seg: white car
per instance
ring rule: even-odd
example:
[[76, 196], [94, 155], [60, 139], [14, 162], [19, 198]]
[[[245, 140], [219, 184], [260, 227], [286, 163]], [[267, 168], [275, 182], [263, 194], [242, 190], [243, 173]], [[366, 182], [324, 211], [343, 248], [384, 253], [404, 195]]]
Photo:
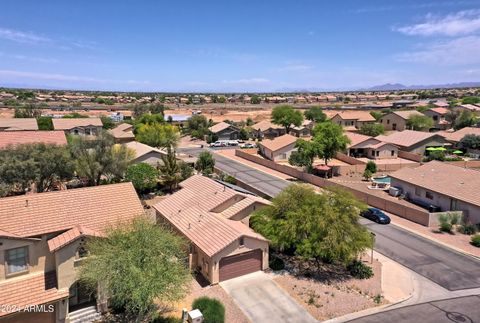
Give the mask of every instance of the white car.
[[256, 148], [256, 144], [252, 143], [243, 143], [245, 144], [241, 144], [240, 147], [241, 148]]

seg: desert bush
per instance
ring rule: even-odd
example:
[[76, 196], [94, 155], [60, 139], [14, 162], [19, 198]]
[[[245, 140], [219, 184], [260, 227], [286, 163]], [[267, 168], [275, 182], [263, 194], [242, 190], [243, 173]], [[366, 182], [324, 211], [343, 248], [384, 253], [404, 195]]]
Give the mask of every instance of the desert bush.
[[463, 234], [470, 235], [472, 235], [476, 233], [477, 231], [476, 225], [463, 223], [458, 227], [457, 231]]
[[479, 247], [480, 249], [480, 234], [477, 234], [471, 237], [471, 244], [476, 247]]
[[285, 268], [285, 264], [283, 260], [280, 258], [276, 256], [271, 256], [270, 260], [269, 261], [269, 267], [273, 270], [275, 271], [282, 270]]
[[360, 279], [367, 279], [371, 278], [374, 274], [372, 268], [366, 265], [361, 261], [357, 260], [355, 260], [347, 266], [347, 268], [350, 274], [354, 277]]
[[225, 319], [225, 309], [223, 304], [219, 300], [206, 297], [200, 297], [196, 299], [192, 304], [192, 308], [200, 310], [204, 317], [204, 323], [224, 323]]

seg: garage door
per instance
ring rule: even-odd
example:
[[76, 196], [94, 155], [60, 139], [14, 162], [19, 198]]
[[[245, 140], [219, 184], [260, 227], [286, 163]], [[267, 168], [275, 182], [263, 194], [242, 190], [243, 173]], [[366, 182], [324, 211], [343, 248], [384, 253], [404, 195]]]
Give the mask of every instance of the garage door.
[[222, 281], [241, 276], [250, 273], [261, 270], [262, 268], [262, 250], [257, 249], [252, 251], [244, 253], [223, 258], [220, 261], [219, 280]]

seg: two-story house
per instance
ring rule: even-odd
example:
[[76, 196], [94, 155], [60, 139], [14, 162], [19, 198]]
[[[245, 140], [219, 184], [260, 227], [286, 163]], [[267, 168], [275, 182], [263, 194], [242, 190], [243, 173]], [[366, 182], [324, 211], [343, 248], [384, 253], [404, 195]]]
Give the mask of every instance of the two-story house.
[[53, 126], [55, 130], [63, 130], [66, 134], [81, 135], [90, 135], [95, 136], [101, 133], [103, 124], [100, 118], [54, 118], [52, 120]]

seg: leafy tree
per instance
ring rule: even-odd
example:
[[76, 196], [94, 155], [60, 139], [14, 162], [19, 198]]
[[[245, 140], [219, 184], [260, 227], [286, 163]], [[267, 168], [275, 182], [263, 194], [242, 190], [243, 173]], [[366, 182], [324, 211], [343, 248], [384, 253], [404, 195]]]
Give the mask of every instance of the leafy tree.
[[41, 110], [36, 104], [32, 103], [25, 105], [14, 109], [14, 118], [36, 118], [41, 116]]
[[153, 125], [160, 124], [164, 123], [164, 116], [161, 114], [144, 114], [135, 119], [135, 124], [136, 128], [139, 128], [144, 125]]
[[375, 137], [384, 133], [385, 131], [384, 127], [382, 124], [372, 123], [364, 123], [361, 127], [359, 131], [361, 134], [369, 136]]
[[117, 180], [122, 178], [129, 164], [134, 157], [134, 152], [123, 145], [115, 145], [113, 137], [105, 131], [94, 139], [87, 139], [81, 136], [77, 136], [73, 138], [70, 147], [72, 155], [75, 159], [76, 163], [76, 170], [79, 175], [87, 178], [90, 185], [100, 185], [102, 177], [106, 177], [110, 180]]
[[465, 97], [461, 99], [462, 104], [476, 104], [480, 103], [480, 97], [472, 96], [467, 96], [469, 97]]
[[315, 259], [319, 265], [320, 261], [331, 262], [339, 262], [346, 265], [356, 258], [367, 248], [372, 247], [372, 240], [368, 230], [358, 223], [359, 213], [367, 207], [350, 193], [341, 189], [326, 188], [323, 194], [317, 194], [311, 187], [303, 185], [290, 185], [272, 200], [272, 205], [263, 208], [254, 213], [250, 221], [253, 228], [271, 241], [271, 245], [281, 251], [294, 249], [295, 254], [306, 260]]
[[37, 122], [39, 130], [49, 131], [54, 130], [52, 119], [52, 117], [40, 116], [41, 117], [37, 117]]
[[251, 103], [254, 104], [260, 104], [261, 102], [261, 98], [257, 95], [252, 95], [251, 99]]
[[194, 171], [192, 167], [186, 163], [182, 161], [178, 162], [180, 170], [181, 178], [182, 181], [192, 176]]
[[82, 114], [75, 112], [74, 112], [67, 114], [63, 115], [62, 119], [63, 118], [67, 119], [80, 118], [89, 118], [89, 116], [88, 115]]
[[453, 126], [455, 130], [458, 130], [463, 128], [468, 127], [474, 126], [477, 122], [476, 114], [470, 111], [462, 111], [459, 115], [455, 122]]
[[204, 317], [205, 323], [223, 323], [225, 320], [225, 309], [223, 304], [218, 300], [214, 298], [210, 298], [205, 296], [197, 298], [193, 301], [192, 305], [192, 309], [199, 309], [201, 313], [202, 313]]
[[253, 119], [250, 117], [249, 116], [246, 120], [246, 126], [252, 126], [254, 123]]
[[480, 135], [468, 134], [463, 137], [460, 142], [462, 146], [463, 147], [471, 149], [480, 149]]
[[363, 175], [364, 179], [368, 181], [372, 177], [372, 173], [369, 169], [365, 169]]
[[370, 160], [370, 161], [367, 162], [366, 166], [366, 170], [368, 170], [373, 174], [377, 172], [377, 166], [375, 162]]
[[326, 121], [327, 117], [325, 113], [323, 111], [322, 107], [318, 106], [313, 106], [315, 107], [312, 107], [308, 110], [304, 112], [304, 115], [307, 120], [310, 120], [318, 123]]
[[161, 156], [162, 161], [162, 165], [159, 166], [160, 173], [162, 182], [168, 189], [171, 193], [178, 185], [178, 184], [182, 179], [182, 174], [174, 152], [169, 149], [167, 154]]
[[209, 133], [208, 129], [209, 127], [209, 123], [206, 117], [202, 115], [193, 115], [192, 117], [188, 119], [187, 124], [187, 129], [191, 136], [200, 139], [204, 139], [207, 134]]
[[380, 119], [383, 115], [383, 113], [378, 111], [372, 111], [371, 110], [370, 115], [375, 118], [376, 121], [380, 120]]
[[427, 161], [437, 160], [438, 161], [444, 161], [446, 157], [444, 151], [433, 151], [429, 153], [426, 159], [427, 159]]
[[250, 134], [248, 130], [246, 128], [242, 128], [239, 133], [239, 139], [244, 140], [248, 140], [250, 138]]
[[417, 115], [413, 115], [408, 118], [407, 123], [407, 127], [408, 127], [413, 130], [420, 131], [427, 131], [434, 126], [434, 122], [432, 118], [428, 116]]
[[137, 164], [133, 164], [128, 166], [126, 171], [125, 178], [126, 181], [131, 181], [138, 193], [145, 193], [149, 192], [154, 189], [157, 185], [159, 177], [159, 173], [157, 169], [149, 164], [145, 163], [139, 163]]
[[101, 116], [100, 118], [102, 122], [103, 126], [103, 129], [111, 129], [115, 127], [115, 124], [111, 118], [106, 116]]
[[337, 152], [342, 151], [346, 149], [347, 145], [350, 141], [348, 137], [344, 133], [343, 128], [339, 125], [329, 122], [317, 124], [313, 130], [314, 136], [313, 140], [318, 147], [319, 151], [319, 157], [325, 160], [325, 165], [327, 165], [328, 161], [336, 156]]
[[106, 238], [93, 238], [87, 241], [86, 248], [89, 254], [82, 263], [79, 273], [80, 280], [92, 289], [96, 289], [99, 285], [109, 297], [111, 304], [118, 308], [125, 308], [127, 314], [131, 316], [132, 320], [138, 322], [149, 321], [155, 317], [159, 309], [157, 305], [159, 301], [165, 304], [181, 300], [186, 294], [186, 287], [191, 278], [187, 265], [188, 260], [186, 252], [187, 244], [179, 235], [140, 216], [130, 223], [123, 223], [108, 229]]
[[170, 124], [161, 124], [157, 123], [155, 124], [142, 124], [138, 129], [137, 127], [136, 139], [140, 142], [153, 147], [162, 148], [173, 149], [177, 146], [180, 135], [179, 132], [178, 127]]
[[224, 96], [219, 96], [217, 100], [217, 103], [222, 103], [222, 104], [226, 102], [226, 97]]
[[212, 153], [211, 153], [207, 151], [202, 151], [199, 155], [195, 165], [195, 169], [200, 172], [207, 175], [212, 174], [214, 171], [215, 160], [213, 157]]
[[280, 105], [275, 107], [272, 111], [272, 123], [285, 127], [286, 133], [289, 133], [292, 126], [301, 126], [303, 119], [303, 117], [300, 111], [296, 110], [291, 106], [287, 105]]
[[54, 145], [40, 144], [30, 144], [13, 146], [0, 150], [0, 180], [4, 185], [4, 187], [9, 187], [10, 192], [15, 191], [24, 191], [34, 185], [37, 192], [42, 192], [52, 190], [58, 182], [66, 181], [73, 177], [74, 169], [74, 164], [67, 148]]
[[310, 173], [312, 172], [314, 159], [319, 156], [321, 147], [318, 144], [314, 139], [311, 141], [307, 141], [299, 138], [296, 142], [295, 147], [298, 149], [290, 154], [289, 162], [291, 165], [305, 167], [306, 171]]

